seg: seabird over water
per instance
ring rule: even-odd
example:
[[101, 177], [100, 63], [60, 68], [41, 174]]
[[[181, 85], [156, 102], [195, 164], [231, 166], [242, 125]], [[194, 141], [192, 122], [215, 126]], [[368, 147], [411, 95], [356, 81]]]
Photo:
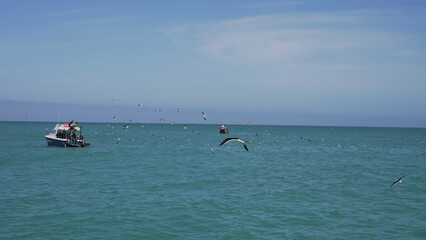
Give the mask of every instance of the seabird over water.
[[116, 116], [113, 116], [113, 120], [116, 120]]
[[241, 143], [247, 152], [248, 150], [249, 152], [248, 146], [247, 148], [246, 142], [238, 138], [227, 138], [223, 141], [222, 142], [219, 146], [223, 146], [222, 145], [227, 143], [231, 141], [236, 141]]
[[205, 121], [206, 119], [206, 114], [205, 116], [204, 112], [202, 112], [202, 116]]
[[401, 183], [403, 178], [406, 176], [403, 176], [399, 178], [399, 179], [392, 183], [391, 187], [396, 184], [399, 183]]

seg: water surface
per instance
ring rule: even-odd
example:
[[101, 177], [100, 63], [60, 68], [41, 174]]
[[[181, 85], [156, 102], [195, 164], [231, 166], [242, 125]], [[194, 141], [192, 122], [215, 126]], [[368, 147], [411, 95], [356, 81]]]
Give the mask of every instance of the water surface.
[[[187, 130], [181, 125], [136, 124], [127, 129], [121, 124], [82, 124], [86, 139], [93, 145], [89, 148], [66, 148], [48, 147], [44, 137], [47, 128], [52, 129], [55, 123], [20, 123], [0, 122], [0, 239], [7, 239], [392, 239], [426, 239], [426, 129], [264, 126], [228, 125], [231, 134], [226, 136], [217, 134], [218, 125], [189, 125]], [[246, 141], [250, 151], [246, 152], [238, 143], [232, 142], [220, 147], [217, 145], [226, 137], [239, 137]], [[390, 187], [391, 182], [406, 174], [403, 182]]]

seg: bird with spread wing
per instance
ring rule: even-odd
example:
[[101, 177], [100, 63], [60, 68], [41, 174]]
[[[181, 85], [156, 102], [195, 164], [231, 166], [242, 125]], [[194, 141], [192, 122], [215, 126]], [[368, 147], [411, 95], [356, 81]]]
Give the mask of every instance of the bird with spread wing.
[[219, 144], [219, 146], [223, 146], [222, 145], [227, 143], [231, 141], [236, 141], [241, 143], [247, 152], [248, 150], [249, 152], [248, 146], [247, 148], [246, 142], [242, 140], [239, 138], [227, 138]]

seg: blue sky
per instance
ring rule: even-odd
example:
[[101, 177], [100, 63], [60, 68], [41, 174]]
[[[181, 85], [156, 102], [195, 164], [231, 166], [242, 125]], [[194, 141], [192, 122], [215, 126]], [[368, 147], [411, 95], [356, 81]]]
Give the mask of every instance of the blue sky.
[[[422, 1], [301, 1], [0, 1], [0, 79], [3, 86], [0, 90], [0, 120], [20, 120], [31, 114], [33, 120], [56, 120], [59, 113], [55, 106], [70, 106], [94, 109], [78, 116], [81, 121], [109, 121], [109, 116], [119, 112], [118, 107], [135, 109], [135, 114], [140, 114], [137, 104], [144, 103], [146, 119], [157, 119], [153, 109], [169, 109], [170, 113], [178, 107], [189, 112], [203, 111], [213, 113], [211, 122], [251, 122], [269, 124], [410, 126], [426, 127], [426, 44], [426, 3]], [[123, 119], [131, 118], [133, 114], [123, 109]], [[191, 122], [193, 116], [182, 118], [181, 122]]]

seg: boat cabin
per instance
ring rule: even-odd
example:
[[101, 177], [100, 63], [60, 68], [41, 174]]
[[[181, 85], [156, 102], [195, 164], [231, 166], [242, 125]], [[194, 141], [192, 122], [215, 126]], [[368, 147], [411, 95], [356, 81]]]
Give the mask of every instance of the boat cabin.
[[64, 139], [70, 139], [74, 138], [77, 139], [81, 139], [83, 138], [82, 131], [81, 132], [82, 128], [81, 126], [68, 127], [70, 126], [67, 123], [63, 124], [57, 124], [55, 128], [52, 130], [51, 134], [55, 135], [57, 137], [55, 138]]

